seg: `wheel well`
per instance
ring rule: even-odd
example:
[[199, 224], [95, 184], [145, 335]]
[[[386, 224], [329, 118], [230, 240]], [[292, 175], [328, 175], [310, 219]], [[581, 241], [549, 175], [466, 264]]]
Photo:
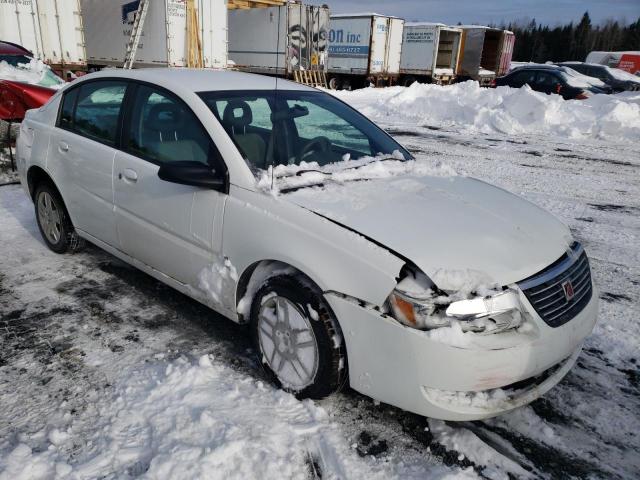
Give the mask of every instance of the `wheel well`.
[[34, 199], [36, 191], [38, 185], [42, 183], [46, 183], [54, 188], [60, 193], [55, 184], [49, 175], [45, 170], [37, 166], [33, 166], [29, 168], [27, 175], [27, 182], [31, 198]]
[[[236, 303], [238, 314], [239, 323], [245, 323], [249, 321], [248, 316], [251, 303], [255, 294], [259, 288], [268, 278], [280, 274], [293, 276], [303, 279], [308, 286], [322, 296], [323, 290], [309, 276], [299, 269], [281, 261], [271, 260], [262, 260], [252, 264], [243, 271], [238, 281], [236, 291]], [[248, 292], [252, 294], [245, 299]]]

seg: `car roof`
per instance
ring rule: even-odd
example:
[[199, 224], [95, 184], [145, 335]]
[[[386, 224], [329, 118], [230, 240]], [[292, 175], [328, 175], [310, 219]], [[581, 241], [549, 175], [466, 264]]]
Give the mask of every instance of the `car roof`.
[[198, 92], [211, 91], [246, 90], [273, 90], [277, 88], [283, 90], [296, 90], [317, 91], [316, 89], [290, 81], [266, 76], [226, 70], [175, 68], [143, 68], [139, 69], [107, 69], [86, 75], [74, 83], [83, 82], [92, 79], [108, 77], [129, 79], [149, 82], [166, 88], [170, 90]]
[[588, 66], [591, 67], [598, 67], [607, 68], [607, 66], [605, 65], [595, 63], [591, 63], [575, 61], [567, 61], [563, 62], [558, 62], [557, 65], [567, 66], [582, 65]]
[[516, 71], [527, 70], [537, 69], [538, 70], [559, 70], [560, 67], [558, 65], [538, 64], [533, 64], [531, 65], [522, 65], [515, 68], [509, 73], [511, 73]]
[[31, 56], [32, 54], [29, 50], [19, 45], [12, 42], [4, 41], [0, 41], [0, 54], [5, 55], [26, 55]]

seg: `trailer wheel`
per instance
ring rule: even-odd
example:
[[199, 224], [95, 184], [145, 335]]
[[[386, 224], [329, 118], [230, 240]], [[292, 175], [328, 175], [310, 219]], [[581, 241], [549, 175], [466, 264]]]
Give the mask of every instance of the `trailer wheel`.
[[329, 81], [328, 85], [331, 90], [340, 90], [342, 85], [341, 84], [339, 77], [331, 77]]
[[345, 79], [342, 83], [342, 90], [344, 90], [351, 91], [352, 89], [351, 81], [349, 79]]

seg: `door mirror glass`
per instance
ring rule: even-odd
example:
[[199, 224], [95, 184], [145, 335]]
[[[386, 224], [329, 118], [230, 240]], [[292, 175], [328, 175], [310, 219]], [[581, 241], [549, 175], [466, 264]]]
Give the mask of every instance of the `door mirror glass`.
[[197, 161], [178, 161], [174, 162], [166, 162], [161, 165], [158, 171], [159, 178], [165, 181], [180, 184], [214, 189], [219, 191], [224, 189], [226, 185], [226, 181], [209, 166]]

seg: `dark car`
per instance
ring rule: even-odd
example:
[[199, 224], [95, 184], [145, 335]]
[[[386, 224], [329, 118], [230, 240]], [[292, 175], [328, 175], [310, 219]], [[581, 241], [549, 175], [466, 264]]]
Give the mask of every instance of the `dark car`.
[[505, 76], [496, 79], [495, 86], [508, 86], [514, 88], [518, 88], [528, 85], [531, 89], [549, 94], [559, 94], [565, 99], [586, 99], [594, 94], [605, 93], [611, 93], [610, 89], [596, 79], [591, 79], [568, 68], [551, 65], [535, 65], [518, 67]]
[[604, 65], [579, 62], [563, 62], [556, 65], [568, 67], [584, 75], [600, 79], [602, 81], [612, 88], [614, 92], [629, 91], [636, 91], [640, 90], [640, 79], [637, 77], [623, 70], [616, 68], [612, 68]]

